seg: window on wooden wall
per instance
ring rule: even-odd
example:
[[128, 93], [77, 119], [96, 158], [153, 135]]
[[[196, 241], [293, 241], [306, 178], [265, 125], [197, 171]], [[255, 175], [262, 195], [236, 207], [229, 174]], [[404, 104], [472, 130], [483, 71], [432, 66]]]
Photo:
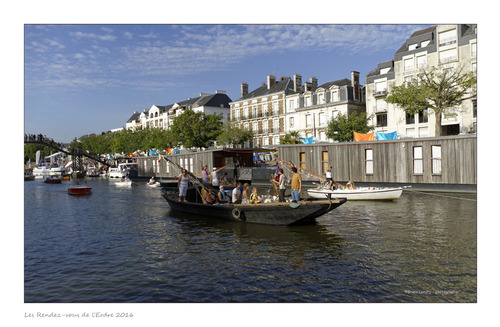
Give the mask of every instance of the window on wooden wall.
[[305, 169], [306, 169], [306, 157], [305, 152], [300, 152], [299, 155], [299, 164], [300, 168]]
[[328, 151], [322, 151], [321, 155], [322, 163], [322, 171], [323, 175], [327, 171], [329, 166], [328, 155]]
[[423, 151], [422, 146], [417, 146], [413, 147], [413, 174], [416, 175], [422, 175], [423, 173]]
[[368, 175], [373, 175], [373, 149], [365, 149], [365, 174]]
[[432, 146], [431, 147], [431, 156], [432, 174], [436, 175], [440, 175], [442, 171], [442, 166], [441, 161], [442, 163], [441, 150], [441, 146], [439, 145], [434, 145]]

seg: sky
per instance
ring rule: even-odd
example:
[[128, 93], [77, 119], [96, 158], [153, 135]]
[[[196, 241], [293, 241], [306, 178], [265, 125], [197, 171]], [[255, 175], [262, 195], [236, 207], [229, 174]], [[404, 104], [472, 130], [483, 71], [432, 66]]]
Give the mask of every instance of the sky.
[[378, 63], [392, 59], [395, 53], [413, 32], [432, 25], [418, 25], [388, 24], [378, 25], [294, 24], [290, 25], [266, 24], [235, 25], [155, 24], [151, 25], [137, 24], [80, 24], [70, 25], [24, 24], [24, 127], [25, 133], [43, 134], [59, 142], [67, 142], [89, 133], [99, 133], [124, 126], [134, 111], [142, 111], [154, 105], [167, 105], [218, 90], [226, 91], [231, 100], [239, 99], [241, 82], [248, 82], [250, 91], [259, 87], [269, 74], [292, 77], [296, 73], [301, 74], [303, 83], [314, 76], [320, 85], [329, 81], [350, 77], [350, 71], [359, 71], [362, 85], [366, 76]]

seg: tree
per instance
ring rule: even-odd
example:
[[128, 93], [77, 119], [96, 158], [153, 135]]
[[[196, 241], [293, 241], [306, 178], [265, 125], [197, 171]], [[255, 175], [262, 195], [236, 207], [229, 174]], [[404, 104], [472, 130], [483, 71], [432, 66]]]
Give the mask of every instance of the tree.
[[289, 133], [288, 133], [282, 138], [280, 140], [280, 144], [301, 144], [304, 143], [300, 140], [299, 139], [300, 136], [298, 131], [293, 131]]
[[435, 115], [436, 122], [435, 127], [435, 136], [441, 136], [441, 120], [442, 114], [457, 115], [456, 111], [452, 111], [465, 100], [475, 98], [477, 93], [476, 87], [477, 83], [477, 78], [475, 72], [463, 73], [463, 67], [459, 69], [448, 68], [440, 70], [435, 67], [420, 73], [413, 79], [402, 85], [394, 87], [389, 93], [385, 100], [398, 106], [407, 113], [413, 115], [427, 109]]
[[187, 109], [184, 113], [176, 117], [170, 129], [173, 143], [177, 145], [183, 145], [187, 148], [196, 147], [209, 147], [217, 138], [222, 132], [220, 116], [216, 115], [209, 115], [199, 112], [195, 112], [191, 109]]
[[226, 143], [236, 145], [241, 145], [248, 141], [250, 141], [253, 137], [253, 132], [249, 130], [242, 129], [234, 127], [228, 122], [223, 126], [221, 134], [217, 137], [217, 141], [221, 143]]
[[350, 115], [339, 114], [330, 120], [327, 131], [326, 135], [330, 138], [337, 141], [342, 142], [353, 141], [354, 136], [353, 132], [363, 133], [367, 133], [374, 128], [368, 125], [371, 117], [367, 117], [366, 111], [359, 114], [354, 112]]

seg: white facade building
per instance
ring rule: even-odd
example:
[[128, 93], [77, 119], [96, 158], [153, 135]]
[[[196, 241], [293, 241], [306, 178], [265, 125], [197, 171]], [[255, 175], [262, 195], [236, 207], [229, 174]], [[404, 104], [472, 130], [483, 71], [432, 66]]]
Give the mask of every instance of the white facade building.
[[225, 91], [221, 91], [217, 90], [215, 94], [201, 93], [199, 97], [189, 99], [171, 104], [167, 106], [162, 106], [154, 105], [142, 112], [135, 112], [126, 123], [125, 129], [135, 130], [150, 128], [155, 128], [168, 129], [178, 115], [182, 114], [187, 109], [191, 109], [196, 112], [201, 112], [208, 115], [213, 114], [219, 115], [223, 124], [229, 120], [230, 114], [229, 104], [231, 100], [227, 95]]
[[[366, 78], [366, 109], [368, 115], [374, 114], [373, 123], [377, 132], [397, 132], [400, 137], [430, 137], [435, 136], [435, 116], [425, 111], [416, 115], [409, 115], [395, 105], [384, 102], [392, 87], [402, 85], [405, 81], [414, 77], [421, 71], [436, 67], [440, 69], [448, 68], [461, 69], [464, 74], [476, 70], [477, 60], [477, 25], [462, 25], [438, 25], [415, 32], [396, 53], [392, 60], [378, 64], [378, 67], [369, 73]], [[476, 132], [476, 100], [465, 100], [459, 108], [454, 108], [455, 115], [442, 114], [441, 135], [455, 135]]]

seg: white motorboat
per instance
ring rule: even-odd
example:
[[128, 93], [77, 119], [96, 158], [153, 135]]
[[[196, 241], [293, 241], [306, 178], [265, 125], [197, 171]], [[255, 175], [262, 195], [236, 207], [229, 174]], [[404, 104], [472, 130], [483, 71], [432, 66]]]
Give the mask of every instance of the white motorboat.
[[150, 187], [158, 187], [160, 186], [160, 182], [159, 182], [153, 181], [155, 182], [149, 182], [146, 184]]
[[319, 188], [307, 189], [308, 195], [314, 198], [324, 199], [331, 195], [332, 198], [347, 198], [348, 201], [357, 200], [394, 200], [398, 199], [401, 195], [403, 191], [404, 187], [358, 187], [351, 189], [346, 188], [342, 189], [329, 190], [328, 188], [318, 187]]
[[114, 184], [119, 187], [130, 186], [132, 185], [132, 181], [131, 180], [127, 178], [128, 179], [122, 179], [119, 181]]
[[122, 163], [117, 166], [119, 167], [114, 167], [109, 169], [109, 177], [112, 178], [123, 178], [130, 175], [132, 178], [135, 172], [136, 175], [137, 167], [137, 163]]

